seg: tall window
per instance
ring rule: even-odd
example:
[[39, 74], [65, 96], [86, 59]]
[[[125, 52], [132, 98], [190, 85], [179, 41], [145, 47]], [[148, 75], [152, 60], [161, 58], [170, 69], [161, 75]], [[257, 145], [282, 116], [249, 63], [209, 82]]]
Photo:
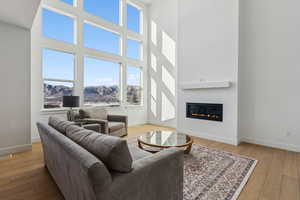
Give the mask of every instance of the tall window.
[[127, 4], [127, 20], [128, 18], [127, 24], [127, 28], [132, 31], [139, 33], [141, 32], [140, 26], [141, 24], [141, 14], [140, 10], [136, 7], [130, 4]]
[[120, 54], [120, 35], [111, 32], [98, 27], [87, 24], [84, 24], [84, 43], [85, 47], [90, 48], [91, 48], [109, 53]]
[[52, 38], [53, 39], [71, 43], [74, 43], [74, 19], [73, 19], [69, 17], [52, 11], [47, 9], [43, 9], [43, 35], [46, 37]]
[[143, 55], [147, 55], [144, 46], [147, 40], [144, 34], [146, 26], [143, 23], [143, 19], [145, 8], [147, 7], [135, 0], [44, 0], [42, 6], [41, 14], [42, 20], [42, 29], [41, 39], [43, 79], [44, 103], [43, 107], [46, 109], [62, 107], [62, 97], [68, 95], [76, 95], [81, 97], [81, 106], [106, 105], [116, 104], [137, 105], [142, 105], [143, 81], [142, 74], [145, 63], [143, 59]]
[[128, 104], [133, 105], [140, 105], [142, 101], [142, 93], [141, 95], [142, 89], [142, 84], [141, 79], [142, 81], [141, 73], [141, 69], [138, 67], [128, 66], [127, 69], [127, 100]]
[[44, 108], [58, 108], [62, 107], [62, 96], [68, 96], [73, 94], [74, 78], [74, 55], [62, 52], [52, 50], [48, 49], [43, 49], [43, 67], [44, 89]]
[[120, 64], [106, 61], [87, 57], [85, 57], [84, 62], [84, 105], [115, 104], [120, 104]]
[[84, 0], [84, 10], [89, 13], [91, 14], [99, 17], [115, 24], [119, 24], [120, 18], [120, 1], [118, 0]]
[[140, 60], [141, 58], [141, 53], [142, 49], [141, 48], [141, 44], [140, 42], [136, 40], [128, 39], [127, 42], [127, 56], [128, 58]]

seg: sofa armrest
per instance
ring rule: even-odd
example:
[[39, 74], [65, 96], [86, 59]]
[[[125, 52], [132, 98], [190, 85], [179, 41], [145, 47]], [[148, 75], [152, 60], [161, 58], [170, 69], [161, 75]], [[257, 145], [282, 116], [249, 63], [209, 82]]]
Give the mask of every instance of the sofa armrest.
[[128, 121], [128, 117], [127, 116], [119, 115], [108, 115], [108, 121], [118, 122], [122, 122], [126, 124], [127, 126]]
[[[113, 199], [116, 200], [122, 199], [141, 200], [139, 199], [148, 200], [158, 199], [167, 200], [183, 200], [183, 194], [183, 150], [175, 148], [170, 148], [149, 156], [136, 161], [133, 164], [133, 171], [129, 173], [125, 174], [112, 174], [113, 180], [112, 186], [113, 188]], [[130, 185], [130, 187], [126, 187], [126, 185]]]
[[82, 122], [86, 124], [99, 124], [101, 126], [100, 131], [100, 133], [107, 134], [108, 134], [108, 120], [97, 119], [83, 118], [85, 119], [81, 119], [76, 122]]
[[127, 116], [119, 115], [108, 115], [108, 121], [117, 122], [123, 122], [125, 125], [125, 131], [126, 131], [125, 135], [127, 135], [128, 123], [128, 118]]

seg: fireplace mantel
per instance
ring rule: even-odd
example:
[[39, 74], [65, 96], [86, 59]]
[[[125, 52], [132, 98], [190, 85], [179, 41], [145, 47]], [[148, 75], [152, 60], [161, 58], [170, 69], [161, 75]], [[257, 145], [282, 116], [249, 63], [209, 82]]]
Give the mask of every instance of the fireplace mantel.
[[231, 82], [229, 81], [200, 81], [196, 82], [184, 82], [180, 84], [181, 89], [184, 90], [190, 90], [201, 89], [218, 88], [227, 88], [231, 87]]

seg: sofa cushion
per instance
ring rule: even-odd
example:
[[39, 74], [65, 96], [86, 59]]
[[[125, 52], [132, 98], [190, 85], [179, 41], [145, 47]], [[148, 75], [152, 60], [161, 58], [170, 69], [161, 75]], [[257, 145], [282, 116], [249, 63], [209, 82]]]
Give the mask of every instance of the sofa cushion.
[[66, 135], [66, 130], [68, 126], [73, 125], [74, 125], [74, 122], [67, 121], [59, 118], [57, 117], [51, 117], [53, 116], [49, 117], [49, 121], [48, 122], [49, 126], [53, 127], [55, 129], [61, 133], [65, 135]]
[[81, 119], [87, 118], [98, 119], [107, 120], [108, 116], [107, 110], [105, 108], [99, 107], [95, 107], [91, 108], [81, 109], [80, 108], [79, 113]]
[[130, 172], [132, 169], [132, 163], [133, 161], [126, 140], [111, 136], [94, 132], [94, 131], [87, 130], [83, 128], [75, 126], [69, 126], [67, 129], [67, 136], [75, 142], [97, 157], [106, 165], [108, 169], [113, 170], [119, 172]]
[[113, 132], [121, 129], [125, 127], [125, 123], [121, 122], [108, 122], [109, 132]]

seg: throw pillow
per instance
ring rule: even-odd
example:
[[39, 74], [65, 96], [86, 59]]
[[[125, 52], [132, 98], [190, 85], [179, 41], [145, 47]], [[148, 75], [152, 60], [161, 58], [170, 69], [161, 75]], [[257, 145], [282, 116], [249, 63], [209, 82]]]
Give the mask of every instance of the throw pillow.
[[66, 130], [68, 126], [73, 125], [74, 125], [74, 122], [67, 121], [59, 118], [57, 117], [51, 117], [53, 116], [49, 117], [48, 125], [49, 125], [61, 133], [65, 135], [66, 135]]
[[107, 120], [107, 118], [108, 114], [106, 109], [104, 108], [98, 107], [95, 107], [91, 108], [81, 109], [79, 110], [80, 118], [84, 119], [85, 118], [98, 119]]
[[75, 142], [97, 157], [105, 164], [108, 169], [113, 170], [119, 172], [124, 172], [124, 173], [132, 171], [132, 163], [133, 161], [126, 140], [120, 138], [99, 133], [75, 126], [69, 126], [66, 131], [66, 135]]

